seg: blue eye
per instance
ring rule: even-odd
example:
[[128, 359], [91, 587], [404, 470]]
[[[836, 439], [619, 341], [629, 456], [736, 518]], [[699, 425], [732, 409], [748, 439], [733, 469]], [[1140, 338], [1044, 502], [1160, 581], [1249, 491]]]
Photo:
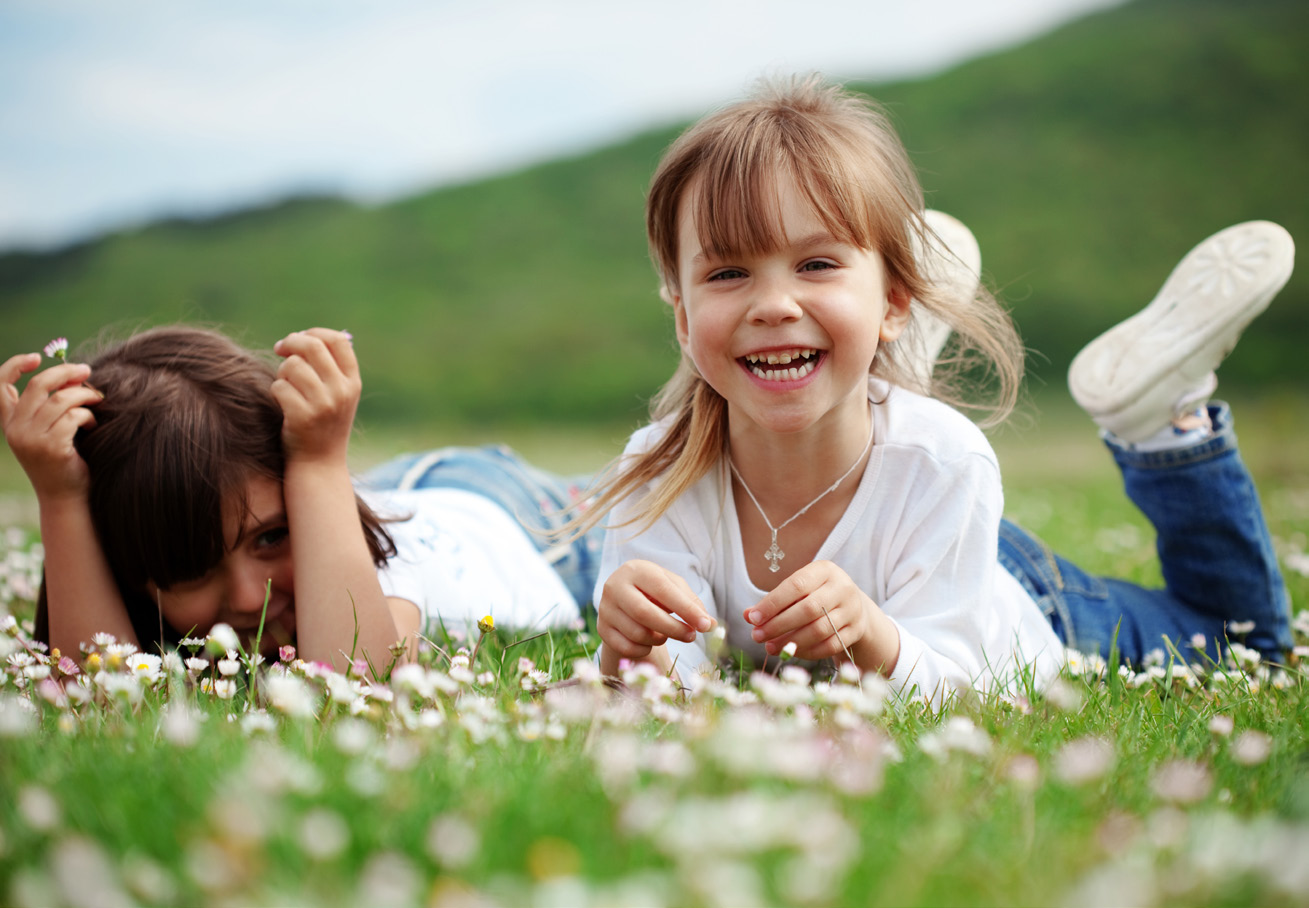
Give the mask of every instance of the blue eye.
[[801, 271], [813, 271], [830, 270], [836, 267], [833, 263], [826, 261], [817, 260], [804, 263], [801, 267]]
[[728, 280], [738, 279], [746, 276], [744, 272], [738, 269], [727, 268], [714, 273], [707, 279], [711, 281]]

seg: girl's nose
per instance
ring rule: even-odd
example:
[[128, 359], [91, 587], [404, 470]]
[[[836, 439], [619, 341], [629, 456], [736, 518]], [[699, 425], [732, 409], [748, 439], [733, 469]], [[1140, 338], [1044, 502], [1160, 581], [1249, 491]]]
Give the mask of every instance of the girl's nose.
[[803, 313], [793, 287], [785, 280], [764, 278], [757, 280], [750, 302], [749, 319], [753, 324], [766, 325], [778, 324], [800, 318]]
[[231, 589], [231, 607], [233, 611], [245, 613], [259, 613], [264, 607], [271, 572], [266, 569], [260, 570], [252, 566], [241, 571], [238, 577], [233, 578]]

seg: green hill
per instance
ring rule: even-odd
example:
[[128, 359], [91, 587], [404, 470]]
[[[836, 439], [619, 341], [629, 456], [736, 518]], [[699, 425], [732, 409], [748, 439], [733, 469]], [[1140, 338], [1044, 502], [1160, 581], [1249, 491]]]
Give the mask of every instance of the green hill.
[[[37, 348], [56, 333], [84, 339], [109, 322], [121, 329], [182, 318], [242, 327], [246, 342], [266, 347], [287, 331], [317, 323], [351, 329], [365, 366], [364, 420], [375, 422], [604, 421], [635, 418], [675, 363], [671, 326], [645, 254], [642, 199], [650, 172], [679, 125], [583, 156], [370, 209], [331, 198], [301, 198], [205, 221], [169, 220], [53, 253], [0, 255], [0, 314], [6, 353]], [[1013, 309], [1033, 356], [1034, 386], [1061, 393], [1067, 363], [1080, 344], [1151, 297], [1177, 258], [1199, 239], [1231, 222], [1253, 218], [1278, 220], [1303, 241], [1309, 238], [1305, 162], [1309, 141], [1309, 3], [1215, 0], [1144, 0], [1075, 22], [1031, 43], [919, 81], [861, 87], [888, 105], [920, 170], [932, 205], [963, 217], [981, 241], [987, 274]], [[1303, 271], [1250, 331], [1224, 373], [1225, 384], [1303, 386], [1300, 346], [1309, 335], [1309, 280]]]

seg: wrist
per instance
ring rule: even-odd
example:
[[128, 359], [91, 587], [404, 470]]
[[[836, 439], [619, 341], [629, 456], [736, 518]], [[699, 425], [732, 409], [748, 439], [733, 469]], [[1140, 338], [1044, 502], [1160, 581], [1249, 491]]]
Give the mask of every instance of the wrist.
[[39, 515], [44, 520], [60, 520], [89, 518], [90, 511], [89, 500], [85, 489], [65, 489], [54, 491], [38, 491], [36, 495]]
[[862, 672], [874, 671], [888, 677], [892, 674], [897, 664], [900, 650], [899, 628], [880, 609], [874, 607], [870, 615], [870, 630], [861, 637], [850, 649], [850, 655], [857, 666]]
[[328, 483], [344, 483], [353, 486], [346, 458], [343, 453], [310, 455], [305, 453], [295, 454], [287, 453], [283, 479], [284, 485], [288, 486], [302, 482], [315, 484]]

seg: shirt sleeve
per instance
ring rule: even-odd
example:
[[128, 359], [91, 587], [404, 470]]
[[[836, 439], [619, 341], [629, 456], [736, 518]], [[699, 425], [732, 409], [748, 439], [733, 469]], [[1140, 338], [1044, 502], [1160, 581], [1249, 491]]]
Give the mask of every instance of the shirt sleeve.
[[[651, 561], [685, 580], [710, 615], [721, 622], [709, 577], [713, 575], [710, 562], [715, 556], [714, 544], [703, 519], [687, 519], [686, 508], [695, 509], [696, 490], [689, 490], [664, 514], [645, 530], [641, 519], [624, 526], [634, 513], [628, 502], [639, 502], [649, 488], [645, 486], [611, 513], [608, 522], [614, 529], [606, 530], [593, 602], [599, 605], [605, 584], [614, 571], [630, 560]], [[682, 675], [697, 671], [709, 661], [703, 634], [698, 634], [694, 643], [670, 640], [665, 645], [670, 656], [676, 659], [676, 669]], [[628, 453], [641, 444], [643, 437], [639, 435], [628, 445]]]
[[998, 468], [993, 461], [972, 453], [949, 465], [915, 492], [892, 551], [888, 553], [887, 596], [879, 605], [900, 631], [900, 655], [890, 679], [894, 688], [938, 701], [955, 690], [989, 687], [1011, 671], [1021, 617], [1011, 603], [995, 596], [998, 532], [1003, 504]]

